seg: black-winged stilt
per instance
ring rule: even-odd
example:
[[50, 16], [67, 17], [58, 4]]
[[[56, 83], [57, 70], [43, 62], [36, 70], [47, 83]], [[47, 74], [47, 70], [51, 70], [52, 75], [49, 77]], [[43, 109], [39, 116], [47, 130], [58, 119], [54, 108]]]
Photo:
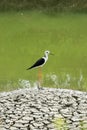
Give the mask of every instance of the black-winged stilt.
[[34, 68], [39, 68], [38, 75], [39, 85], [39, 87], [42, 81], [42, 74], [41, 67], [46, 63], [48, 59], [48, 55], [53, 53], [49, 53], [51, 52], [47, 50], [47, 51], [44, 52], [44, 56], [35, 62], [32, 66], [27, 69], [28, 70]]

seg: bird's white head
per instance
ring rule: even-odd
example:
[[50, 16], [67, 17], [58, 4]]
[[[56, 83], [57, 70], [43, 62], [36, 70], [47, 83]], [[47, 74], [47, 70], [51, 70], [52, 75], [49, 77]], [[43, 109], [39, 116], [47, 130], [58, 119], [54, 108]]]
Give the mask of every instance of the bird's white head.
[[46, 52], [45, 50], [45, 55], [52, 54], [50, 55], [54, 55], [54, 54], [47, 50]]
[[45, 53], [45, 55], [47, 55], [51, 52], [47, 50], [46, 50]]

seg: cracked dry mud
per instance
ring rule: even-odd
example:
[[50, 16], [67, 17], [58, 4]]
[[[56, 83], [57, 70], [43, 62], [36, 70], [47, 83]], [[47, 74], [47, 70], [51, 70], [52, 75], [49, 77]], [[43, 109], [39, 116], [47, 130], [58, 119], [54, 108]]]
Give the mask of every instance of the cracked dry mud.
[[39, 90], [36, 88], [24, 88], [26, 89], [21, 89], [10, 92], [8, 92], [0, 93], [0, 130], [56, 130], [55, 126], [54, 125], [53, 120], [56, 119], [60, 118], [60, 116], [64, 118], [66, 122], [68, 130], [80, 130], [80, 121], [85, 122], [84, 124], [84, 128], [87, 128], [87, 93], [78, 91], [64, 89], [44, 88]]

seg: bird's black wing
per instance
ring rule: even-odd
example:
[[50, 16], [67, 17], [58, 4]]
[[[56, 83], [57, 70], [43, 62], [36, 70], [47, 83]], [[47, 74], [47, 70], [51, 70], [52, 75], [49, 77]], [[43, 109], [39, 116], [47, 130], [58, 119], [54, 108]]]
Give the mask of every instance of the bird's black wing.
[[30, 67], [26, 70], [28, 70], [33, 68], [38, 67], [44, 64], [45, 60], [44, 58], [40, 58], [39, 60], [34, 63], [36, 64], [34, 64]]

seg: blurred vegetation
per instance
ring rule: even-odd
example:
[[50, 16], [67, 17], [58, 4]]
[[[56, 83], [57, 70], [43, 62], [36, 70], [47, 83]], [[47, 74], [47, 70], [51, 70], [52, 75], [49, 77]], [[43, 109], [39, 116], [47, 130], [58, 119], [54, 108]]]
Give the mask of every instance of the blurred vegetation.
[[[80, 90], [87, 91], [87, 36], [87, 31], [86, 27], [87, 21], [87, 14], [81, 13], [83, 14], [75, 13], [77, 14], [71, 13], [58, 13], [55, 15], [48, 15], [42, 12], [38, 11], [39, 12], [33, 11], [16, 11], [10, 12], [1, 12], [0, 15], [0, 91], [6, 90], [10, 90], [18, 88], [22, 84], [21, 86], [23, 87], [32, 82], [36, 82], [37, 81], [37, 77], [38, 69], [34, 69], [29, 71], [26, 71], [27, 68], [33, 64], [36, 60], [42, 56], [45, 50], [50, 50], [53, 54], [54, 52], [54, 56], [49, 55], [49, 59], [45, 66], [42, 68], [43, 78], [43, 86], [52, 87], [74, 89]], [[18, 81], [21, 80], [21, 83]], [[25, 82], [29, 81], [29, 83]]]
[[[66, 119], [61, 116], [62, 117], [56, 118], [53, 120], [54, 127], [55, 125], [56, 130], [69, 130], [69, 124], [67, 123], [67, 119]], [[87, 130], [87, 125], [86, 124], [87, 122], [83, 120], [81, 121], [79, 121], [79, 127], [77, 129], [79, 128], [81, 130]]]
[[86, 12], [87, 10], [87, 0], [4, 0], [0, 1], [0, 10], [4, 11], [11, 10], [23, 10], [27, 9], [25, 10], [31, 9], [29, 10], [33, 9], [37, 9], [45, 11], [49, 11], [53, 12], [54, 10], [54, 12], [61, 11], [79, 11], [83, 12], [82, 11]]

